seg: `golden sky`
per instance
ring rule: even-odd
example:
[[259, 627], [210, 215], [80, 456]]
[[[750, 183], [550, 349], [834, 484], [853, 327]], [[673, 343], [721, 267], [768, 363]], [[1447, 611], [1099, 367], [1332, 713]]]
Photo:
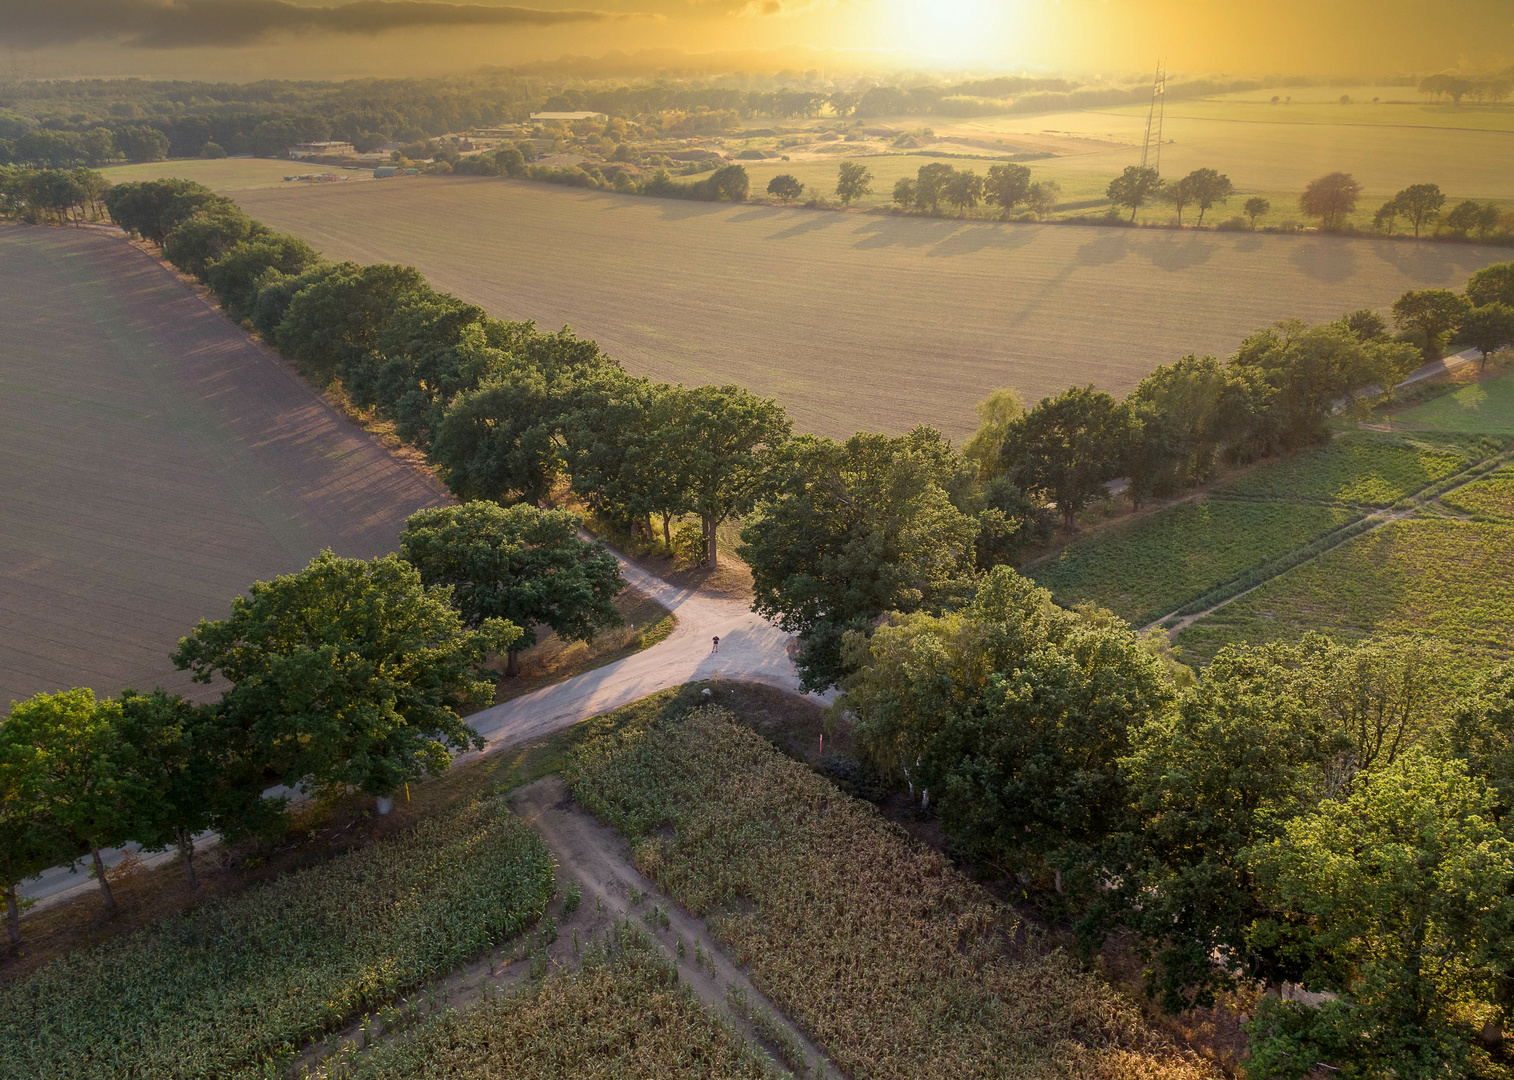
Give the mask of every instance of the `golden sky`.
[[430, 74], [620, 51], [673, 50], [695, 54], [766, 51], [773, 66], [817, 67], [829, 71], [896, 68], [987, 71], [1022, 66], [1078, 74], [1142, 71], [1163, 53], [1174, 72], [1252, 74], [1279, 73], [1365, 75], [1501, 68], [1514, 64], [1514, 0], [517, 0], [513, 3], [385, 0], [0, 0], [0, 70], [5, 75], [127, 74], [198, 77], [336, 77], [385, 74]]

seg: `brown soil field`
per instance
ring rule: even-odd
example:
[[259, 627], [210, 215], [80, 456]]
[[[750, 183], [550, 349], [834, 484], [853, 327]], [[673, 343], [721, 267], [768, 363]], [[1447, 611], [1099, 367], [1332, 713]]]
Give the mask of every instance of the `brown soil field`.
[[370, 557], [394, 550], [404, 519], [418, 507], [444, 505], [446, 493], [415, 468], [402, 464], [333, 410], [292, 372], [147, 255], [105, 230], [0, 226], [0, 504], [0, 715], [14, 699], [71, 686], [90, 686], [103, 695], [128, 686], [209, 693], [175, 670], [167, 656], [198, 619], [225, 617], [232, 598], [254, 581], [299, 569], [325, 546], [343, 555]]
[[1509, 251], [1488, 247], [1321, 237], [997, 223], [662, 200], [495, 179], [424, 178], [418, 180], [241, 191], [235, 196], [252, 216], [306, 239], [330, 258], [414, 264], [439, 288], [480, 304], [499, 318], [528, 318], [594, 338], [635, 373], [686, 383], [735, 382], [785, 403], [800, 429], [840, 437], [860, 428], [896, 432], [927, 422], [958, 438], [974, 427], [972, 405], [995, 387], [1013, 385], [1030, 401], [1081, 382], [1123, 393], [1154, 367], [1192, 352], [1228, 355], [1248, 332], [1282, 318], [1325, 320], [1364, 306], [1383, 310], [1407, 288], [1460, 287], [1474, 269], [1509, 258]]

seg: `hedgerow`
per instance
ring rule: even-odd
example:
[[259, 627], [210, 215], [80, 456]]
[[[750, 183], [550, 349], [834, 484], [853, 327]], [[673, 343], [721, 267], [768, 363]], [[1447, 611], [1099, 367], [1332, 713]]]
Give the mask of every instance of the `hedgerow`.
[[577, 799], [633, 840], [637, 867], [708, 923], [763, 993], [804, 1029], [845, 1073], [857, 1078], [1091, 1077], [1203, 1078], [1215, 1074], [1147, 1029], [1137, 1009], [1061, 953], [1013, 943], [1022, 929], [1012, 915], [954, 869], [950, 862], [883, 821], [872, 806], [851, 798], [714, 707], [627, 727], [585, 744], [565, 774]]
[[1051, 591], [1064, 606], [1091, 600], [1139, 627], [1243, 574], [1261, 568], [1294, 549], [1352, 522], [1358, 514], [1346, 507], [1206, 500], [1181, 504], [1072, 545], [1045, 564], [1027, 569], [1026, 574]]
[[553, 862], [544, 842], [511, 814], [502, 797], [421, 823], [414, 830], [314, 868], [285, 875], [251, 892], [212, 901], [154, 927], [57, 961], [21, 982], [0, 989], [0, 1077], [5, 1080], [139, 1078], [165, 1080], [232, 1080], [270, 1075], [304, 1044], [419, 985], [536, 921], [554, 891]]
[[488, 1002], [464, 1014], [448, 1013], [366, 1053], [348, 1054], [329, 1060], [311, 1076], [315, 1080], [398, 1080], [444, 1076], [449, 1080], [544, 1080], [568, 1076], [658, 1080], [770, 1080], [775, 1074], [732, 1029], [702, 1006], [649, 936], [631, 927], [617, 925], [609, 937], [586, 950], [581, 968], [575, 972], [558, 971], [518, 994]]

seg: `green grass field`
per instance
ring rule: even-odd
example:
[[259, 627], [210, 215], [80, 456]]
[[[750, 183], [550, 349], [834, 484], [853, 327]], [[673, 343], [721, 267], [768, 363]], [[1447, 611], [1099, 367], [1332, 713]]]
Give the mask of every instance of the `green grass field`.
[[1469, 671], [1509, 656], [1514, 630], [1514, 584], [1506, 570], [1514, 556], [1514, 526], [1434, 518], [1394, 521], [1367, 535], [1348, 542], [1272, 580], [1177, 635], [1175, 641], [1190, 659], [1207, 662], [1224, 644], [1292, 640], [1312, 629], [1349, 640], [1380, 634], [1413, 633], [1435, 638], [1450, 650], [1450, 667]]
[[1091, 600], [1139, 627], [1174, 610], [1236, 575], [1254, 568], [1355, 519], [1359, 515], [1342, 507], [1203, 500], [1179, 505], [1111, 529], [1072, 546], [1026, 572], [1065, 606]]
[[102, 171], [109, 180], [116, 183], [156, 179], [171, 176], [192, 180], [228, 194], [259, 188], [286, 186], [307, 186], [303, 183], [285, 180], [285, 176], [306, 175], [332, 175], [350, 181], [372, 178], [371, 169], [351, 170], [294, 161], [253, 158], [225, 158], [208, 160], [180, 160], [108, 167]]
[[1415, 430], [1500, 436], [1514, 436], [1514, 369], [1494, 377], [1466, 385], [1396, 416], [1394, 422]]
[[1226, 495], [1269, 500], [1319, 500], [1369, 507], [1386, 507], [1501, 450], [1501, 442], [1467, 439], [1460, 442], [1446, 436], [1419, 438], [1387, 435], [1374, 432], [1349, 432], [1334, 439], [1328, 446], [1255, 468], [1221, 490]]
[[1514, 472], [1506, 467], [1484, 478], [1473, 482], [1446, 494], [1441, 501], [1447, 508], [1482, 519], [1514, 521]]
[[425, 179], [246, 191], [238, 199], [250, 214], [307, 240], [332, 259], [413, 263], [438, 287], [480, 304], [497, 317], [529, 318], [591, 336], [635, 373], [683, 383], [736, 382], [787, 405], [799, 429], [839, 437], [860, 429], [897, 432], [927, 422], [958, 438], [975, 427], [972, 405], [996, 387], [1013, 386], [1031, 401], [1081, 382], [1124, 393], [1153, 367], [1192, 352], [1229, 355], [1248, 332], [1282, 318], [1329, 319], [1362, 306], [1385, 308], [1406, 289], [1436, 284], [1459, 288], [1473, 270], [1507, 256], [1501, 249], [1312, 237], [1139, 231], [925, 219], [650, 199], [505, 179]]

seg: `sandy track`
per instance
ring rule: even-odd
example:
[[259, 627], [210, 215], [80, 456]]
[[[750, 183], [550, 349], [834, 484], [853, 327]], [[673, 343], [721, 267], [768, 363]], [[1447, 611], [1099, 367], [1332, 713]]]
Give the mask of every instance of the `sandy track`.
[[[750, 1004], [766, 1011], [802, 1049], [811, 1069], [806, 1076], [842, 1077], [804, 1033], [766, 1000], [741, 970], [722, 951], [704, 923], [677, 906], [631, 864], [629, 844], [614, 831], [602, 825], [574, 804], [561, 778], [551, 776], [520, 789], [511, 799], [514, 810], [541, 833], [559, 862], [559, 885], [564, 886], [569, 875], [582, 886], [581, 910], [620, 919], [635, 919], [659, 942], [678, 967], [680, 978], [713, 1010], [724, 1015], [750, 1039], [757, 1036], [750, 1022], [729, 1010], [727, 993], [738, 990]], [[667, 926], [653, 916], [654, 910], [666, 915]], [[696, 963], [696, 955], [704, 957], [704, 964]], [[685, 955], [677, 955], [680, 941]]]
[[[788, 650], [793, 639], [751, 611], [745, 602], [711, 597], [672, 584], [622, 559], [620, 565], [628, 583], [665, 606], [678, 620], [673, 633], [661, 643], [625, 659], [470, 715], [467, 720], [493, 747], [534, 739], [656, 693], [691, 681], [721, 678], [761, 683], [799, 694], [799, 676]], [[815, 700], [829, 703], [835, 694], [813, 696]], [[720, 637], [719, 653], [712, 652], [712, 638]]]

